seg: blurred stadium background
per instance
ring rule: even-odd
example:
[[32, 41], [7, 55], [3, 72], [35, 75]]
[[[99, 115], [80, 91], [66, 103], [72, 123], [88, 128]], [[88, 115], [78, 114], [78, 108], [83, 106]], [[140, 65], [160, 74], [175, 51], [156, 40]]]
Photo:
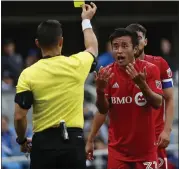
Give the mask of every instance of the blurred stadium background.
[[[63, 55], [69, 55], [84, 49], [82, 29], [81, 28], [81, 9], [75, 8], [73, 6], [73, 2], [32, 2], [8, 2], [2, 1], [1, 31], [2, 43], [1, 49], [2, 63], [2, 113], [6, 117], [2, 116], [2, 129], [1, 133], [2, 137], [2, 169], [27, 169], [29, 165], [29, 158], [26, 158], [25, 155], [19, 152], [19, 148], [15, 141], [16, 138], [13, 127], [13, 119], [14, 105], [13, 101], [15, 92], [15, 86], [19, 75], [22, 70], [36, 62], [41, 58], [40, 52], [36, 47], [34, 43], [36, 29], [38, 24], [42, 21], [48, 19], [58, 19], [62, 24], [64, 35], [64, 40]], [[145, 26], [147, 29], [148, 46], [146, 48], [146, 54], [160, 55], [166, 59], [174, 73], [175, 95], [175, 116], [171, 138], [171, 143], [168, 149], [168, 157], [172, 166], [178, 169], [178, 84], [179, 57], [179, 2], [144, 2], [140, 1], [136, 2], [96, 2], [98, 9], [96, 16], [93, 20], [93, 26], [99, 41], [99, 52], [100, 64], [104, 63], [107, 64], [111, 61], [104, 59], [110, 56], [107, 46], [108, 38], [113, 29], [119, 27], [124, 27], [131, 23], [139, 23]], [[107, 153], [107, 129], [108, 121], [102, 127], [95, 142], [95, 160], [92, 162], [87, 161], [88, 169], [106, 169]], [[93, 75], [90, 74], [86, 82], [85, 90], [84, 113], [85, 123], [84, 130], [86, 136], [90, 129], [91, 122], [96, 111], [96, 108], [94, 104], [96, 96]], [[31, 111], [28, 114], [28, 137], [32, 136], [32, 122]]]

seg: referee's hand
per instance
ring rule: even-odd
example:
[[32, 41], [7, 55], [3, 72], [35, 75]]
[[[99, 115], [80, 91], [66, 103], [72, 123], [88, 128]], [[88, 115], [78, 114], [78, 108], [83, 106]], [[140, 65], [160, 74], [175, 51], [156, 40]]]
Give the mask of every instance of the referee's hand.
[[91, 20], [95, 14], [97, 9], [97, 8], [95, 4], [91, 2], [90, 5], [86, 4], [85, 3], [82, 7], [82, 14], [81, 15], [82, 19], [90, 19]]
[[27, 138], [27, 141], [22, 145], [20, 147], [21, 152], [26, 153], [30, 153], [31, 152], [32, 144], [32, 139], [31, 138]]

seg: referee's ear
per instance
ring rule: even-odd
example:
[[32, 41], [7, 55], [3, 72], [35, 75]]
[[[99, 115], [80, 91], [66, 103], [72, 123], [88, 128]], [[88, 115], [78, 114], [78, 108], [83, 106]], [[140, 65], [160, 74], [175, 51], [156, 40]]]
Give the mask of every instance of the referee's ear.
[[38, 39], [35, 39], [35, 43], [38, 48], [40, 48], [39, 42]]
[[63, 45], [63, 37], [60, 37], [59, 40], [59, 47], [61, 47], [62, 49]]

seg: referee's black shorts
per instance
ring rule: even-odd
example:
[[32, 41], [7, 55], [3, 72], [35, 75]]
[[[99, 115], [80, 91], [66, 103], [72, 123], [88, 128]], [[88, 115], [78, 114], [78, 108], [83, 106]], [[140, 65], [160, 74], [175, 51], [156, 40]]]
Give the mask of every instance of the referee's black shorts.
[[60, 129], [61, 128], [51, 128], [41, 132], [35, 133], [32, 140], [32, 150], [30, 155], [31, 159], [30, 165], [30, 169], [85, 169], [86, 167], [86, 161], [85, 144], [83, 132], [83, 130], [79, 128], [68, 128], [69, 139], [68, 141], [64, 141], [61, 136]]

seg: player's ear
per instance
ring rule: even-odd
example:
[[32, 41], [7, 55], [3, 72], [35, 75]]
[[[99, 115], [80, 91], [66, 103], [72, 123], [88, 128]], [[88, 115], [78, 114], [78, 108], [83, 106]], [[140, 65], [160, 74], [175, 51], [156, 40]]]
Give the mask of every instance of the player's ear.
[[38, 39], [35, 39], [35, 43], [38, 48], [40, 48], [39, 42]]
[[59, 42], [59, 46], [62, 47], [63, 45], [63, 37], [60, 37]]
[[134, 47], [134, 55], [135, 57], [138, 52], [138, 45]]
[[143, 45], [147, 46], [148, 42], [148, 39], [146, 37], [144, 41], [145, 44]]

